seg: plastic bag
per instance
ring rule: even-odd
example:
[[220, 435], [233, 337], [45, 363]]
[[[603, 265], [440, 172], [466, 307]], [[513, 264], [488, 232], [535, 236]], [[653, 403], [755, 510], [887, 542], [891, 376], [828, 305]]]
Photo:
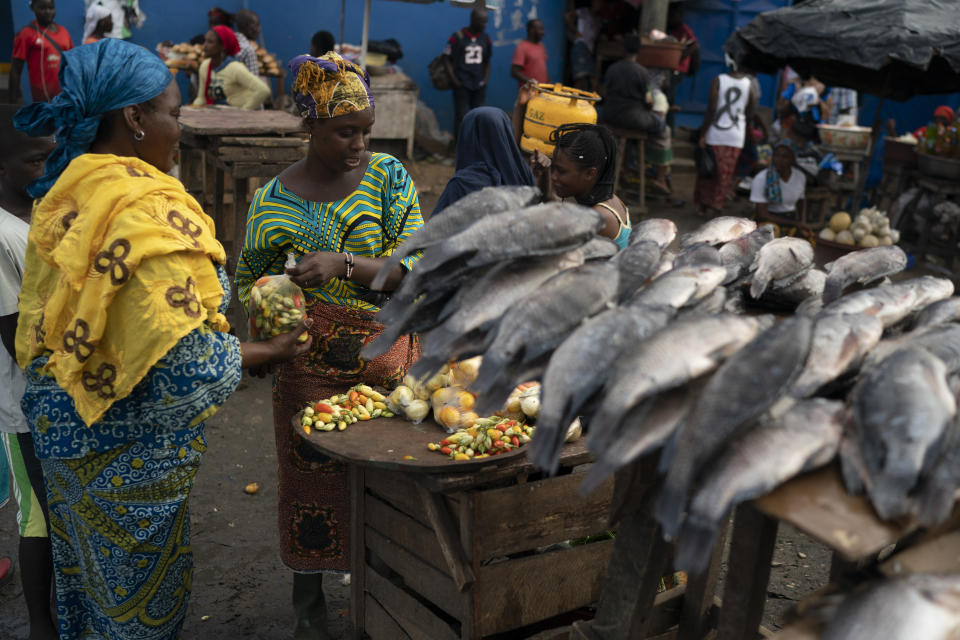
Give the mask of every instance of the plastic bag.
[[458, 429], [472, 427], [480, 417], [473, 410], [476, 399], [474, 395], [460, 387], [452, 386], [438, 389], [431, 395], [431, 402], [435, 421], [451, 433]]
[[[286, 275], [264, 276], [257, 280], [252, 289], [248, 309], [250, 338], [254, 341], [262, 341], [293, 330], [303, 321], [305, 310], [304, 295], [301, 289]], [[285, 267], [290, 268], [297, 266], [293, 253], [289, 253]], [[305, 332], [299, 339], [302, 343], [308, 338]]]
[[715, 154], [713, 150], [710, 146], [701, 147], [697, 146], [694, 151], [694, 155], [695, 163], [699, 177], [706, 179], [712, 178], [716, 175], [717, 167]]

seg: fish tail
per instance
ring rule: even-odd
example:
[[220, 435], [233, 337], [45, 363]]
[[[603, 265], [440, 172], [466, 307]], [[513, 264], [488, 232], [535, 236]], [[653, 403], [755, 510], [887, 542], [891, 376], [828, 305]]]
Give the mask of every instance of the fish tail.
[[475, 411], [480, 415], [490, 415], [499, 411], [503, 408], [510, 394], [515, 388], [517, 383], [510, 377], [501, 377], [494, 380], [481, 395], [479, 392]]
[[407, 254], [405, 249], [401, 244], [392, 255], [388, 256], [383, 266], [375, 276], [371, 283], [370, 289], [374, 290], [381, 290], [394, 267], [396, 267]]
[[579, 493], [584, 496], [588, 495], [601, 485], [605, 479], [615, 471], [602, 460], [600, 460], [591, 465], [578, 489]]
[[679, 464], [671, 467], [665, 480], [655, 507], [654, 516], [659, 523], [667, 540], [675, 539], [679, 531], [686, 505], [687, 490], [689, 485], [687, 464]]
[[939, 488], [928, 486], [916, 498], [917, 522], [924, 527], [934, 527], [945, 521], [949, 516], [954, 503], [954, 487]]
[[555, 429], [548, 429], [541, 431], [539, 425], [530, 443], [530, 449], [529, 456], [534, 465], [546, 471], [551, 475], [555, 474], [559, 466], [559, 452], [562, 447], [565, 433]]
[[395, 342], [402, 330], [402, 323], [388, 325], [373, 341], [363, 346], [360, 352], [361, 357], [371, 360], [387, 352]]
[[443, 367], [446, 362], [444, 359], [430, 355], [424, 355], [411, 366], [409, 373], [418, 379], [425, 380], [431, 377]]
[[677, 544], [674, 562], [674, 568], [692, 575], [702, 575], [709, 566], [718, 531], [717, 524], [690, 514], [683, 525]]

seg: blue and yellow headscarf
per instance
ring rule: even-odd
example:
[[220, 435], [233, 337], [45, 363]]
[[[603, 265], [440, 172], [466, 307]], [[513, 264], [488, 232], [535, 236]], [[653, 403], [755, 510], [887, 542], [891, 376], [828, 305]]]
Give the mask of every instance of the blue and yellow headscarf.
[[362, 68], [333, 52], [330, 52], [319, 58], [305, 55], [296, 56], [288, 65], [294, 77], [293, 90], [294, 98], [302, 117], [314, 119], [337, 117], [374, 107], [374, 101], [369, 86], [369, 76]]
[[20, 110], [13, 119], [16, 128], [32, 136], [45, 136], [56, 134], [57, 147], [47, 160], [45, 174], [28, 186], [29, 193], [36, 198], [44, 196], [73, 159], [88, 151], [95, 139], [102, 116], [111, 111], [150, 100], [161, 94], [172, 81], [173, 76], [157, 55], [144, 48], [119, 39], [104, 39], [98, 42], [66, 51], [62, 57], [59, 73], [59, 79], [62, 90], [50, 103], [35, 102]]

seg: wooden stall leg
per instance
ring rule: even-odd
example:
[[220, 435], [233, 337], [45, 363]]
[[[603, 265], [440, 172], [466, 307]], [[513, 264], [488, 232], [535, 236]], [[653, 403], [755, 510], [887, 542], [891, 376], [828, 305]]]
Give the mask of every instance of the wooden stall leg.
[[639, 213], [646, 214], [646, 199], [645, 191], [646, 177], [645, 154], [645, 138], [637, 140], [638, 150], [639, 184], [639, 198], [640, 209]]
[[671, 546], [664, 541], [659, 527], [650, 514], [648, 498], [656, 480], [656, 456], [639, 461], [617, 473], [613, 512], [622, 515], [614, 544], [614, 549], [595, 618], [591, 621], [574, 623], [570, 638], [580, 640], [623, 640], [646, 637], [652, 614], [657, 587], [665, 569]]
[[710, 630], [711, 624], [711, 610], [713, 606], [722, 557], [729, 529], [729, 525], [723, 528], [715, 543], [709, 567], [702, 575], [690, 577], [687, 586], [682, 606], [681, 617], [677, 640], [698, 640], [705, 637]]
[[748, 503], [739, 506], [735, 513], [728, 567], [718, 625], [718, 640], [750, 640], [757, 637], [765, 603], [771, 563], [779, 522], [763, 514]]
[[233, 182], [234, 187], [233, 216], [233, 227], [231, 241], [231, 265], [235, 268], [239, 261], [245, 238], [245, 230], [246, 222], [249, 206], [248, 198], [249, 188], [249, 178], [235, 178]]
[[617, 146], [617, 155], [615, 163], [614, 195], [616, 194], [620, 183], [620, 175], [623, 165], [623, 160], [626, 148], [626, 139], [622, 137], [618, 139]]
[[221, 242], [228, 240], [231, 236], [229, 235], [230, 231], [224, 217], [224, 204], [225, 180], [224, 169], [213, 164], [214, 185], [212, 209], [216, 230], [221, 239]]
[[351, 496], [350, 530], [351, 556], [351, 593], [350, 612], [352, 625], [351, 636], [352, 640], [363, 640], [365, 633], [365, 614], [366, 602], [365, 597], [366, 571], [365, 508], [364, 502], [365, 494], [365, 481], [363, 467], [351, 463], [349, 467], [349, 480]]
[[464, 556], [464, 552], [458, 535], [458, 531], [455, 519], [440, 494], [433, 493], [418, 483], [418, 491], [423, 502], [430, 524], [437, 535], [441, 553], [444, 557], [458, 588], [462, 592], [474, 582], [474, 573], [470, 564]]

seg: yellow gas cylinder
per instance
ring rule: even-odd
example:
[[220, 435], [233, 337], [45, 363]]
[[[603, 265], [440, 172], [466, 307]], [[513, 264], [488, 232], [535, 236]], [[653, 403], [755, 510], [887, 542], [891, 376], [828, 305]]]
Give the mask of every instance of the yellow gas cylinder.
[[551, 132], [559, 126], [566, 124], [582, 123], [593, 124], [597, 123], [597, 112], [593, 104], [601, 99], [597, 93], [583, 91], [557, 83], [538, 85], [536, 95], [528, 102], [524, 119], [523, 132], [520, 145], [523, 150], [530, 152], [537, 150], [547, 155], [552, 155], [554, 146], [549, 142]]

